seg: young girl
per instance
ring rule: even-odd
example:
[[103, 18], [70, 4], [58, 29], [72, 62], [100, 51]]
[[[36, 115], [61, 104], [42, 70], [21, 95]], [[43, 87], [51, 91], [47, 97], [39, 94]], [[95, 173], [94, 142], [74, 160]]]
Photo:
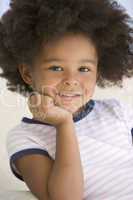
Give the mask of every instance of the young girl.
[[3, 16], [0, 23], [0, 65], [3, 71], [0, 75], [8, 80], [8, 89], [17, 92], [28, 98], [28, 105], [33, 117], [32, 119], [24, 117], [21, 122], [8, 133], [7, 142], [7, 147], [9, 155], [11, 170], [19, 179], [25, 182], [32, 193], [40, 200], [133, 200], [133, 148], [132, 144], [133, 120], [133, 110], [122, 103], [115, 99], [110, 99], [96, 100], [92, 99], [96, 84], [102, 87], [113, 85], [122, 86], [123, 77], [132, 77], [133, 73], [133, 56], [132, 51], [133, 39], [132, 35], [133, 31], [130, 18], [125, 12], [115, 1], [106, 0], [12, 0], [10, 4], [10, 8]]

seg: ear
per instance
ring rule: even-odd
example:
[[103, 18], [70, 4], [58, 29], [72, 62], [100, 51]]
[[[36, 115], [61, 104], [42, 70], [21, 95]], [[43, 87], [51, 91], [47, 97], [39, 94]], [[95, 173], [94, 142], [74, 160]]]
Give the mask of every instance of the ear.
[[25, 83], [29, 84], [30, 86], [32, 83], [32, 76], [31, 71], [27, 65], [23, 64], [18, 67], [18, 68], [21, 76]]

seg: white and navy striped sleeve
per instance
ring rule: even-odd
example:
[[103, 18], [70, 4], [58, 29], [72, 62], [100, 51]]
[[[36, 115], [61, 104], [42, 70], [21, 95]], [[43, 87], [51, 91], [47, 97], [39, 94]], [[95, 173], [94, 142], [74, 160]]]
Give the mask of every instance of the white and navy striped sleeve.
[[37, 131], [33, 125], [28, 128], [27, 128], [21, 123], [8, 132], [7, 139], [7, 150], [9, 158], [10, 166], [11, 170], [16, 177], [23, 181], [24, 181], [21, 175], [17, 169], [15, 165], [15, 161], [20, 158], [27, 155], [32, 154], [39, 154], [50, 157], [51, 158], [50, 153], [49, 155], [47, 145], [44, 144], [46, 142], [44, 141], [43, 140], [43, 146], [41, 140], [38, 136]]

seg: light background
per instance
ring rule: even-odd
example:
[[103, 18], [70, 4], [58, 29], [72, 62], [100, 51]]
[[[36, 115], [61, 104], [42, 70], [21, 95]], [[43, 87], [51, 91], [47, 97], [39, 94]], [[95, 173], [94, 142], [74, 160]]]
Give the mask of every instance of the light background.
[[[8, 159], [5, 145], [6, 137], [7, 132], [13, 127], [18, 124], [23, 116], [26, 116], [31, 117], [31, 115], [28, 110], [26, 103], [27, 100], [19, 95], [15, 93], [9, 92], [6, 88], [6, 82], [4, 79], [0, 79], [0, 131], [0, 145], [1, 149], [0, 164], [0, 191], [3, 190], [21, 190], [26, 189], [27, 191], [27, 188], [24, 183], [15, 178], [12, 174], [9, 167]], [[98, 88], [96, 88], [94, 98], [98, 98], [100, 99], [105, 98], [109, 98], [114, 97], [123, 101], [133, 106], [133, 79], [127, 80], [129, 79], [125, 79], [124, 82], [124, 88], [122, 89], [115, 87], [103, 90]], [[133, 1], [131, 0], [119, 0], [119, 1], [127, 10], [129, 14], [133, 17]], [[0, 16], [8, 7], [9, 0], [0, 0]]]

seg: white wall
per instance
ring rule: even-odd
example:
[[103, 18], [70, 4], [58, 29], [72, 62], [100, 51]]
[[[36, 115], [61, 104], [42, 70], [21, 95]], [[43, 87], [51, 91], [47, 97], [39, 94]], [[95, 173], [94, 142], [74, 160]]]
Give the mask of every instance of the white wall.
[[133, 1], [131, 0], [116, 0], [122, 5], [124, 6], [122, 7], [125, 7], [131, 17], [133, 17]]

